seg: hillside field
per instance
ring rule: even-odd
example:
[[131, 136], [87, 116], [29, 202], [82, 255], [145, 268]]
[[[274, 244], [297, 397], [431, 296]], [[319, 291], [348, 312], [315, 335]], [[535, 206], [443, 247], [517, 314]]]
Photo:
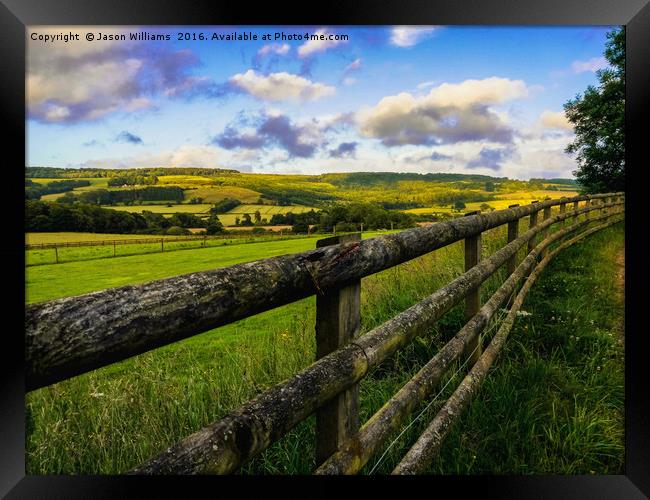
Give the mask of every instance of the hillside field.
[[170, 216], [176, 213], [189, 213], [197, 215], [203, 214], [207, 216], [209, 209], [214, 206], [210, 204], [169, 204], [170, 206], [159, 204], [150, 204], [148, 205], [104, 206], [102, 207], [104, 208], [132, 213], [141, 213], [144, 211], [149, 211], [153, 213]]
[[[310, 211], [314, 207], [298, 206], [281, 206], [246, 204], [242, 204], [224, 214], [219, 214], [218, 218], [224, 226], [234, 226], [237, 218], [241, 219], [243, 215], [247, 213], [253, 218], [255, 212], [260, 211], [261, 217], [269, 222], [273, 214], [283, 214], [291, 212], [296, 213], [301, 213]], [[103, 206], [105, 208], [133, 213], [140, 213], [144, 211], [148, 211], [170, 217], [175, 213], [190, 213], [202, 217], [207, 218], [213, 205], [209, 204], [170, 204], [172, 206], [161, 205]]]
[[[139, 175], [155, 175], [155, 185], [182, 188], [184, 200], [182, 204], [175, 203], [171, 210], [165, 210], [165, 200], [149, 201], [146, 209], [166, 214], [182, 211], [193, 213], [203, 212], [203, 207], [230, 197], [238, 200], [243, 204], [230, 214], [245, 213], [256, 205], [264, 215], [283, 212], [262, 211], [262, 207], [273, 206], [280, 207], [293, 206], [294, 213], [301, 207], [323, 208], [333, 203], [369, 202], [379, 204], [385, 208], [417, 214], [448, 213], [455, 202], [463, 201], [467, 211], [476, 210], [483, 202], [498, 210], [514, 203], [527, 203], [535, 199], [554, 198], [576, 194], [576, 184], [569, 180], [564, 181], [539, 179], [524, 181], [478, 175], [446, 174], [401, 174], [384, 172], [307, 175], [255, 174], [213, 169], [138, 169]], [[73, 193], [107, 188], [108, 177], [133, 173], [134, 171], [102, 170], [103, 177], [96, 178], [65, 172], [60, 173], [58, 178], [90, 179], [92, 186], [73, 189]], [[54, 201], [65, 193], [42, 195], [43, 201]], [[132, 212], [138, 210], [136, 206], [120, 207], [108, 207]], [[46, 183], [56, 179], [34, 177], [32, 181]], [[125, 187], [110, 187], [109, 190], [134, 189], [138, 186]], [[229, 215], [224, 219], [226, 225], [232, 225], [234, 218]], [[198, 205], [188, 204], [192, 199], [200, 201]]]

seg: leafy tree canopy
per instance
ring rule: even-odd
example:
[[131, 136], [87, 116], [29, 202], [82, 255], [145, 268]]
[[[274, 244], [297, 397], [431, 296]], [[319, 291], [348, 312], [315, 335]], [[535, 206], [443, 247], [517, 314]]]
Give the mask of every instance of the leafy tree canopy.
[[574, 128], [575, 140], [567, 146], [566, 152], [575, 153], [579, 168], [573, 172], [585, 192], [590, 193], [623, 191], [625, 186], [625, 150], [624, 121], [625, 97], [625, 28], [621, 27], [606, 34], [608, 39], [604, 55], [611, 67], [597, 71], [599, 83], [597, 87], [589, 86], [583, 95], [567, 102], [564, 107], [567, 118]]

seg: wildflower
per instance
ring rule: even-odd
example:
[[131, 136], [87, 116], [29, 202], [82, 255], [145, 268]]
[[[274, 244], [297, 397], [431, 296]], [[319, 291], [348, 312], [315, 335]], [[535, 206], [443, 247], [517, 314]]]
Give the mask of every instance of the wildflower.
[[526, 311], [520, 310], [521, 311], [517, 311], [516, 315], [518, 316], [522, 316], [527, 317], [525, 316], [530, 316], [533, 314], [531, 313]]
[[104, 393], [92, 392], [90, 395], [93, 397], [97, 398], [105, 396], [104, 395]]

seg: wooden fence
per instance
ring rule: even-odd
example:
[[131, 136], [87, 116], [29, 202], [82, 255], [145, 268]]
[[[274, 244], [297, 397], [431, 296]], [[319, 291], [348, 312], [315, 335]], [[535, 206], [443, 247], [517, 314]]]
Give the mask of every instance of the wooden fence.
[[[127, 286], [26, 306], [26, 390], [33, 390], [182, 339], [316, 294], [317, 361], [286, 381], [277, 384], [214, 423], [194, 433], [129, 473], [134, 474], [183, 474], [230, 473], [274, 443], [305, 418], [316, 413], [316, 474], [349, 474], [358, 472], [421, 403], [428, 399], [452, 364], [463, 359], [470, 363], [470, 372], [393, 472], [405, 475], [424, 471], [452, 424], [475, 394], [507, 336], [526, 295], [544, 267], [561, 250], [592, 233], [621, 221], [624, 213], [624, 193], [611, 193], [537, 202], [485, 214], [473, 213], [458, 219], [360, 241], [354, 234], [320, 240], [315, 250], [160, 280], [136, 286]], [[465, 241], [465, 273], [387, 322], [360, 336], [360, 279], [461, 240]], [[433, 358], [368, 421], [360, 425], [358, 413], [358, 382], [374, 367], [419, 336], [424, 334], [441, 316], [464, 299], [467, 323]], [[481, 236], [485, 231], [508, 224], [507, 243], [486, 260], [481, 260]], [[514, 296], [514, 302], [495, 336], [483, 352], [482, 332], [498, 310]], [[509, 276], [484, 305], [480, 305], [480, 285], [505, 264]], [[525, 246], [529, 254], [517, 264], [517, 251]], [[528, 229], [519, 234], [520, 219], [528, 217]], [[555, 216], [550, 209], [560, 207]]]
[[[25, 244], [25, 251], [54, 249], [54, 263], [60, 263], [59, 250], [63, 248], [94, 247], [112, 246], [112, 257], [134, 255], [127, 253], [117, 253], [117, 246], [128, 245], [157, 245], [149, 252], [138, 252], [138, 254], [181, 250], [198, 248], [197, 246], [185, 247], [164, 247], [170, 243], [198, 241], [200, 247], [208, 246], [208, 241], [220, 240], [227, 244], [228, 240], [244, 240], [244, 242], [256, 242], [268, 239], [277, 241], [291, 237], [299, 237], [303, 235], [296, 235], [289, 231], [268, 231], [254, 234], [250, 231], [241, 231], [225, 235], [208, 235], [158, 238], [143, 238], [100, 240], [30, 244]], [[26, 265], [39, 265], [42, 263]]]

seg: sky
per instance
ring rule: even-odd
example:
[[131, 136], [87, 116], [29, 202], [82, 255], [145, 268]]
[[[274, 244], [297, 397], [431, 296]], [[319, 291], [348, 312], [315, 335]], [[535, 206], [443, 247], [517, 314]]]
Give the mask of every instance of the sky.
[[608, 67], [603, 55], [607, 33], [614, 27], [386, 26], [344, 27], [214, 26], [168, 27], [32, 26], [27, 30], [26, 121], [28, 166], [119, 168], [148, 167], [216, 167], [256, 173], [309, 174], [370, 171], [475, 173], [516, 179], [570, 177], [577, 166], [573, 156], [563, 152], [574, 136], [562, 105], [597, 82], [596, 70]]

